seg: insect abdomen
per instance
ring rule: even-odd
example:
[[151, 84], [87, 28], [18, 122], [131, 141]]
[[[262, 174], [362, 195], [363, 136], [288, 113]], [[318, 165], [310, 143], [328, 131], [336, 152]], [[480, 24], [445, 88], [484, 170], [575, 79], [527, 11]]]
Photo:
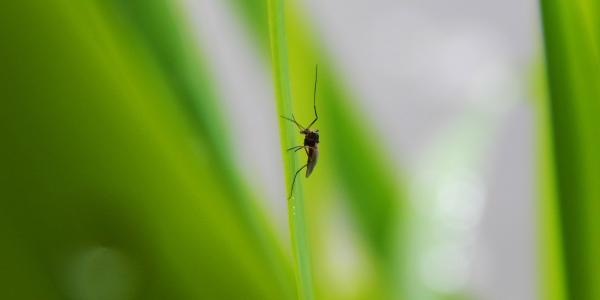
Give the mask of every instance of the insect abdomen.
[[306, 173], [306, 177], [309, 177], [316, 165], [318, 157], [318, 148], [314, 147], [311, 147], [308, 152], [307, 166]]

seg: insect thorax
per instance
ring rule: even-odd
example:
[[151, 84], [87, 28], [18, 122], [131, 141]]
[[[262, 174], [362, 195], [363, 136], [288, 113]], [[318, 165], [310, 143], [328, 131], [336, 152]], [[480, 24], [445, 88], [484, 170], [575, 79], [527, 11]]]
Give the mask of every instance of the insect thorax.
[[319, 135], [318, 131], [305, 130], [307, 131], [303, 134], [305, 134], [304, 143], [305, 146], [314, 146], [319, 143]]

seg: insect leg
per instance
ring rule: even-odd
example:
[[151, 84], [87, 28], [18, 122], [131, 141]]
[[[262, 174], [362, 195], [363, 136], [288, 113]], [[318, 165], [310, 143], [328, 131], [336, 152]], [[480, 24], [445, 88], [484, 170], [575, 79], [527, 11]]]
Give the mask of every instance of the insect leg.
[[294, 151], [296, 151], [304, 147], [307, 147], [303, 145], [298, 145], [300, 146], [295, 146], [287, 149], [286, 151], [296, 150]]
[[[314, 147], [308, 146], [303, 146], [303, 147], [306, 152], [307, 156], [309, 155], [309, 149], [317, 150], [316, 149], [318, 148]], [[297, 151], [301, 149], [296, 149], [298, 150], [294, 150]]]
[[307, 153], [308, 156], [308, 149], [310, 149], [313, 147], [305, 145], [300, 145], [302, 146], [297, 146], [289, 148], [288, 147], [287, 151], [295, 150], [293, 151], [296, 152], [302, 149], [305, 149]]
[[301, 131], [304, 130], [304, 127], [299, 124], [295, 119], [294, 115], [292, 113], [292, 118], [289, 118], [281, 115], [280, 117], [284, 118], [285, 119], [294, 123]]
[[297, 170], [293, 178], [292, 186], [291, 187], [290, 194], [288, 199], [291, 199], [293, 194], [293, 190], [295, 185], [295, 183], [297, 176], [300, 172], [301, 171], [309, 165], [307, 164], [301, 167], [301, 168]]
[[316, 65], [315, 68], [315, 79], [313, 97], [313, 106], [314, 108], [315, 118], [310, 124], [307, 128], [309, 128], [318, 120], [318, 116], [316, 106], [317, 85], [318, 75], [318, 65]]

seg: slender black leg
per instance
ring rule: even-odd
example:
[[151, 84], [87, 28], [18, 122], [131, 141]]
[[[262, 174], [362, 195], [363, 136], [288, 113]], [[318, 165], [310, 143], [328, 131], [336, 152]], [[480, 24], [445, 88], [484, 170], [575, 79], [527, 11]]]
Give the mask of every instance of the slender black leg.
[[294, 151], [296, 151], [306, 146], [302, 145], [298, 145], [300, 146], [295, 146], [287, 149], [286, 151], [296, 150]]
[[315, 119], [306, 127], [309, 128], [318, 120], [318, 116], [316, 106], [317, 85], [318, 73], [318, 65], [316, 65], [315, 68], [315, 79], [313, 97], [313, 108], [314, 106]]
[[299, 148], [294, 151], [295, 152], [299, 151], [300, 149], [304, 149], [306, 151], [307, 157], [309, 154], [308, 149], [310, 149], [313, 147], [309, 146], [304, 146], [301, 148]]
[[301, 167], [301, 168], [297, 170], [293, 178], [292, 186], [291, 187], [290, 194], [288, 199], [291, 199], [293, 194], [293, 190], [295, 185], [296, 178], [300, 171], [301, 171], [309, 165], [307, 164]]
[[293, 122], [302, 132], [304, 129], [304, 127], [298, 123], [295, 119], [294, 115], [292, 113], [292, 118], [290, 118], [283, 116], [279, 116], [287, 120]]
[[296, 152], [302, 149], [305, 149], [308, 156], [308, 149], [312, 148], [311, 146], [303, 145], [299, 146], [295, 146], [287, 149], [287, 151], [295, 150], [293, 151]]
[[[309, 149], [317, 150], [316, 149], [318, 148], [309, 146], [302, 146], [304, 147], [302, 148], [306, 151], [307, 157], [309, 154]], [[298, 149], [294, 151], [296, 151], [301, 150], [299, 149], [303, 149], [301, 148]]]

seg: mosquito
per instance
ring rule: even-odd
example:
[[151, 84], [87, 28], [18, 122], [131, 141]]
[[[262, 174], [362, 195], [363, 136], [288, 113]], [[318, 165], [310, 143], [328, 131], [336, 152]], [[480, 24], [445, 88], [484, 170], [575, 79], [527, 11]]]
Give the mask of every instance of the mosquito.
[[318, 64], [315, 67], [315, 76], [313, 98], [313, 103], [315, 118], [307, 127], [304, 127], [297, 122], [293, 114], [292, 113], [292, 118], [281, 116], [283, 118], [294, 123], [300, 130], [300, 134], [304, 134], [304, 140], [303, 145], [292, 147], [286, 150], [296, 152], [302, 149], [304, 149], [307, 155], [307, 163], [297, 170], [294, 175], [291, 189], [289, 199], [292, 195], [297, 175], [304, 169], [306, 168], [306, 179], [310, 176], [316, 165], [318, 157], [319, 130], [310, 130], [311, 126], [315, 124], [318, 119], [316, 104], [317, 83], [318, 77]]

